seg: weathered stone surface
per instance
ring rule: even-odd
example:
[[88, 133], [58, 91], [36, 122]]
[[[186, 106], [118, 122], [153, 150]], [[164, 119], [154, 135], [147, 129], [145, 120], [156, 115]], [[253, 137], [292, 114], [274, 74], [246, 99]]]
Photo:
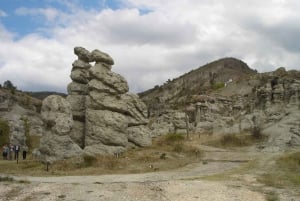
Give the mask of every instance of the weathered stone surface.
[[118, 93], [118, 91], [114, 89], [109, 86], [105, 85], [104, 83], [99, 81], [96, 79], [92, 79], [88, 84], [89, 91], [95, 91], [101, 93], [106, 93], [114, 95], [117, 95]]
[[84, 148], [85, 144], [85, 135], [84, 137], [85, 131], [85, 122], [82, 122], [74, 120], [73, 122], [73, 126], [71, 132], [70, 130], [70, 134], [69, 134], [73, 142], [74, 142], [82, 148]]
[[77, 69], [88, 70], [91, 66], [89, 63], [79, 59], [77, 60], [76, 60], [72, 63], [73, 69], [71, 70]]
[[86, 100], [86, 96], [80, 95], [68, 95], [66, 99], [70, 104], [71, 105], [72, 115], [76, 117], [84, 117], [85, 115], [85, 108], [86, 110], [85, 104]]
[[83, 95], [87, 94], [88, 89], [87, 85], [78, 83], [76, 82], [71, 82], [68, 86], [67, 88], [68, 94], [73, 95]]
[[70, 104], [65, 99], [60, 96], [55, 95], [51, 95], [44, 99], [41, 111], [41, 114], [43, 119], [46, 123], [47, 127], [52, 129], [52, 131], [58, 135], [64, 135], [70, 132], [71, 129], [73, 125], [73, 122], [71, 108]]
[[145, 126], [142, 125], [140, 126], [129, 127], [127, 130], [128, 134], [128, 141], [131, 142], [136, 145], [139, 146], [143, 147], [150, 146], [152, 143], [151, 133], [149, 129]]
[[90, 155], [94, 155], [98, 154], [103, 155], [111, 155], [118, 154], [122, 153], [126, 151], [126, 148], [122, 146], [112, 146], [106, 145], [99, 143], [97, 144], [96, 144], [85, 147], [85, 149], [83, 150], [85, 154]]
[[86, 113], [86, 137], [85, 135], [86, 142], [86, 146], [96, 144], [100, 142], [107, 145], [116, 146], [121, 146], [125, 147], [128, 141], [126, 133], [127, 125], [127, 121], [125, 116], [119, 113], [106, 110], [92, 110], [88, 109]]
[[46, 161], [51, 162], [68, 158], [73, 157], [80, 156], [83, 152], [81, 148], [71, 140], [71, 138], [67, 135], [62, 136], [51, 133], [53, 132], [48, 132], [41, 138], [40, 142], [40, 146], [38, 150], [40, 156], [42, 161]]
[[109, 65], [114, 65], [114, 62], [112, 58], [106, 53], [102, 52], [99, 50], [93, 50], [91, 53], [92, 60], [96, 62], [97, 63], [101, 63], [101, 62], [105, 63]]
[[82, 152], [81, 148], [71, 139], [70, 134], [73, 127], [73, 120], [72, 116], [71, 107], [69, 103], [63, 98], [59, 96], [55, 95], [51, 95], [44, 99], [42, 105], [41, 114], [47, 126], [47, 131], [45, 135], [43, 135], [40, 141], [40, 146], [37, 152], [38, 152], [42, 160], [49, 161], [53, 161], [80, 155]]
[[[111, 66], [115, 63], [109, 55], [98, 50], [95, 50], [91, 53], [85, 49], [77, 46], [74, 51], [78, 58], [73, 64], [71, 75], [72, 82], [68, 86], [68, 95], [66, 99], [51, 96], [45, 99], [42, 109], [42, 115], [48, 127], [47, 135], [42, 138], [40, 149], [35, 153], [45, 160], [57, 160], [82, 154], [82, 153], [91, 155], [98, 154], [114, 154], [123, 152], [133, 146], [149, 146], [151, 143], [151, 133], [149, 129], [146, 125], [148, 123], [147, 116], [147, 107], [136, 95], [128, 93], [129, 88], [126, 80], [120, 75], [111, 71]], [[91, 67], [89, 62], [96, 61], [94, 66]], [[68, 152], [64, 151], [62, 146], [71, 151]]]
[[91, 53], [89, 51], [82, 47], [76, 47], [74, 48], [74, 52], [78, 57], [79, 59], [85, 61], [85, 62], [89, 62], [93, 61], [92, 58]]
[[73, 81], [83, 84], [87, 84], [89, 81], [89, 71], [82, 69], [73, 69], [70, 76]]
[[126, 115], [129, 119], [128, 123], [132, 125], [142, 125], [147, 124], [148, 120], [146, 118], [146, 110], [143, 110], [146, 108], [144, 104], [138, 101], [137, 97], [129, 94], [125, 94], [117, 96], [113, 96], [106, 93], [98, 93], [92, 90], [89, 94], [89, 98], [87, 101], [87, 105], [89, 108], [101, 110], [108, 110]]
[[92, 77], [102, 82], [106, 85], [110, 87], [114, 90], [118, 91], [119, 94], [121, 94], [125, 93], [129, 91], [129, 89], [127, 81], [120, 75], [111, 71], [104, 67], [103, 66], [102, 64], [95, 64], [90, 70], [91, 77]]

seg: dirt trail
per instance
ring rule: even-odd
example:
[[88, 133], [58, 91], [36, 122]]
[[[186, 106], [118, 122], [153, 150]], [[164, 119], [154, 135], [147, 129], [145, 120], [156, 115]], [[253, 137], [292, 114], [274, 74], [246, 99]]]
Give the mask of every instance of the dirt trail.
[[216, 150], [208, 147], [207, 152], [204, 158], [205, 162], [191, 164], [182, 168], [170, 171], [145, 173], [141, 174], [105, 175], [97, 176], [73, 176], [49, 177], [14, 176], [14, 179], [18, 181], [28, 181], [24, 183], [18, 182], [0, 182], [0, 200], [6, 201], [10, 200], [19, 201], [40, 201], [61, 200], [65, 201], [102, 200], [120, 201], [124, 200], [129, 201], [133, 200], [144, 201], [190, 201], [194, 200], [217, 201], [262, 201], [266, 200], [265, 195], [256, 189], [261, 188], [261, 184], [257, 183], [253, 175], [243, 175], [242, 178], [236, 180], [216, 181], [211, 181], [203, 180], [202, 177], [221, 173], [238, 167], [245, 163], [245, 161], [252, 160], [258, 157], [260, 153], [246, 152], [234, 152], [223, 150]]

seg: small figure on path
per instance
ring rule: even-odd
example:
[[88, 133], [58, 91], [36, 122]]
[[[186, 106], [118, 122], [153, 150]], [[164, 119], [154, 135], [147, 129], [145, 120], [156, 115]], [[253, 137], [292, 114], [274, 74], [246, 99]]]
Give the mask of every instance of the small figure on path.
[[3, 160], [7, 160], [7, 157], [9, 149], [8, 148], [6, 144], [4, 144], [4, 147], [3, 145], [2, 150]]
[[19, 145], [17, 145], [14, 147], [15, 155], [14, 159], [17, 160], [18, 160], [19, 156], [19, 152], [20, 148]]
[[28, 148], [25, 144], [22, 149], [24, 150], [22, 152], [23, 158], [24, 161], [26, 158], [27, 153], [28, 149]]

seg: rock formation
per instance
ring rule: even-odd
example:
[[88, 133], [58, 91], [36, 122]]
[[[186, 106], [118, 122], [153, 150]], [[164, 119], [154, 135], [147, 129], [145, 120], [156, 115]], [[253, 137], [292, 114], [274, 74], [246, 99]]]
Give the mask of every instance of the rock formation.
[[81, 148], [71, 139], [70, 134], [73, 127], [73, 121], [71, 107], [69, 103], [63, 98], [59, 96], [55, 95], [51, 95], [44, 99], [41, 112], [44, 121], [46, 125], [46, 131], [41, 139], [40, 143], [39, 152], [34, 153], [42, 160], [50, 162], [67, 158], [74, 156], [81, 156], [82, 152]]
[[[148, 109], [152, 124], [152, 135], [161, 135], [170, 132], [175, 132], [186, 133], [186, 128], [184, 120], [184, 113], [188, 114], [190, 123], [189, 126], [191, 133], [202, 134], [222, 135], [245, 132], [251, 133], [254, 129], [259, 129], [261, 133], [270, 137], [265, 146], [264, 151], [278, 151], [299, 146], [300, 142], [300, 71], [287, 71], [282, 67], [273, 72], [265, 73], [254, 73], [246, 67], [236, 66], [230, 66], [230, 73], [225, 70], [227, 61], [219, 60], [224, 62], [223, 68], [217, 63], [213, 62], [178, 78], [164, 85], [140, 94], [143, 99], [148, 103]], [[221, 77], [230, 80], [226, 85], [216, 89], [213, 84], [209, 89], [206, 85], [198, 85], [198, 83], [209, 83], [209, 76], [204, 76], [213, 71], [215, 72], [215, 78]], [[199, 88], [193, 91], [186, 90], [183, 92], [178, 91], [178, 83], [185, 83], [185, 89]], [[187, 76], [200, 79], [196, 82], [192, 80], [186, 79]], [[246, 75], [241, 72], [251, 72]], [[180, 112], [183, 113], [179, 119]], [[241, 75], [243, 79], [238, 78]], [[223, 81], [220, 78], [218, 82]]]
[[[147, 112], [147, 108], [137, 95], [129, 93], [129, 88], [126, 80], [120, 75], [111, 71], [112, 66], [114, 63], [113, 59], [107, 54], [98, 50], [90, 52], [82, 47], [75, 47], [74, 52], [78, 58], [72, 65], [71, 77], [72, 81], [68, 86], [68, 95], [66, 100], [53, 96], [47, 98], [43, 101], [42, 114], [49, 129], [47, 135], [42, 138], [40, 150], [42, 156], [46, 155], [50, 157], [54, 157], [53, 160], [77, 155], [81, 153], [92, 154], [111, 154], [120, 153], [133, 146], [149, 146], [152, 142], [151, 134], [148, 127]], [[69, 151], [64, 153], [65, 146], [67, 146]], [[55, 150], [59, 150], [60, 158], [57, 154]], [[89, 62], [96, 62], [93, 66]]]

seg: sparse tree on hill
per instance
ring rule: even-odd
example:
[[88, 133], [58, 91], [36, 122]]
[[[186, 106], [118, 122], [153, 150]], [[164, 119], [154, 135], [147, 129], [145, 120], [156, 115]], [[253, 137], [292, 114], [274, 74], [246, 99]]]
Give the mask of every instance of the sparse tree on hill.
[[9, 80], [5, 81], [3, 84], [3, 88], [5, 88], [11, 90], [11, 93], [14, 94], [16, 89], [17, 89], [17, 87], [13, 85], [13, 83]]

